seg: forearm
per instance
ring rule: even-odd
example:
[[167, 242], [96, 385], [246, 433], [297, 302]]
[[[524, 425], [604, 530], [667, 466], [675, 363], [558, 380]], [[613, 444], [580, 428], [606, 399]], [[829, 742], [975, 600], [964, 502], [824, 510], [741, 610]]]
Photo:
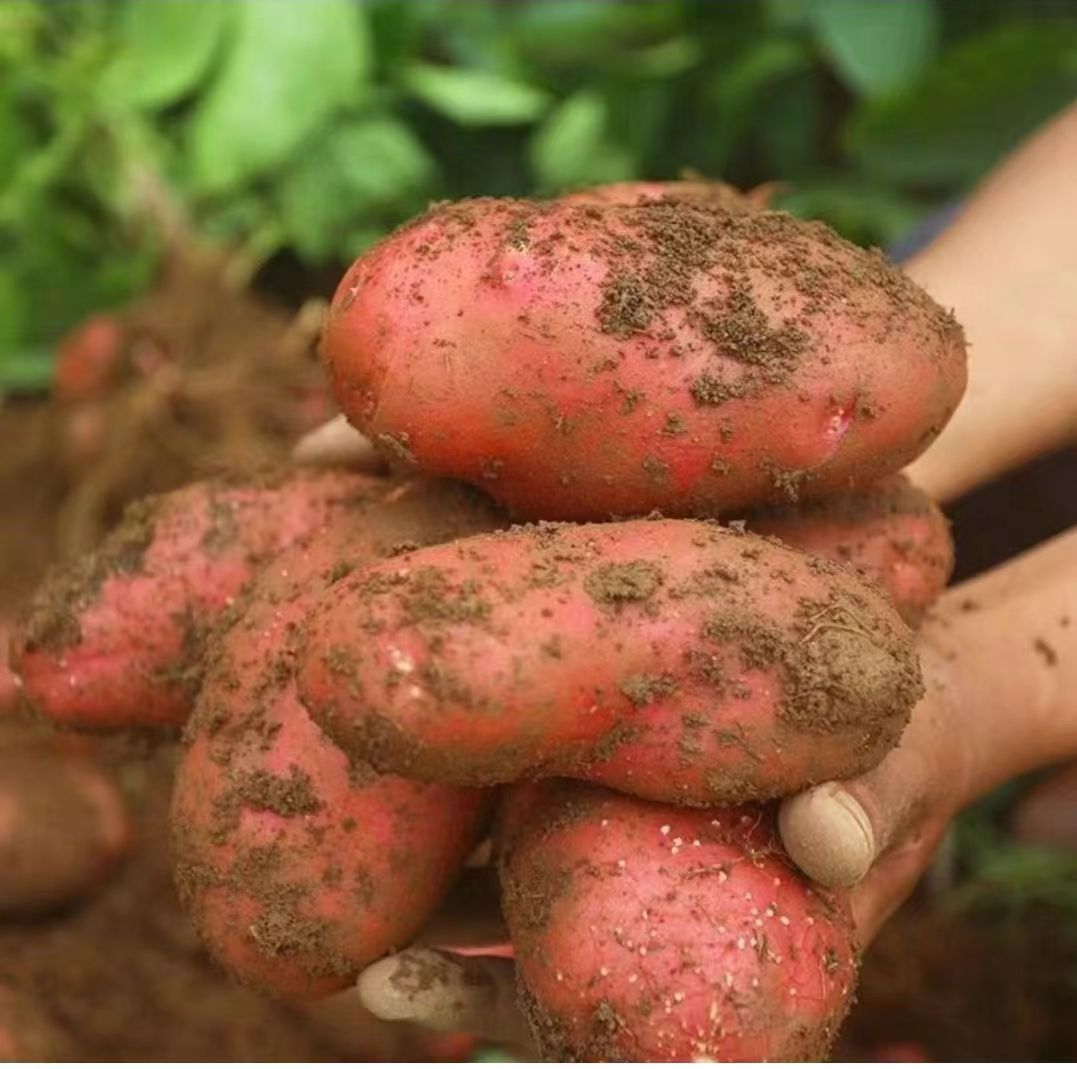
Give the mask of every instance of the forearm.
[[941, 602], [935, 619], [925, 628], [924, 639], [941, 654], [954, 703], [965, 726], [958, 741], [970, 772], [961, 801], [978, 796], [1020, 773], [1077, 755], [1077, 528], [998, 569], [952, 590]]
[[960, 217], [945, 233], [906, 265], [907, 272], [944, 305], [952, 308], [966, 330], [970, 345], [969, 386], [965, 400], [937, 443], [909, 469], [914, 479], [939, 499], [953, 498], [1000, 473], [1077, 438], [1077, 215], [1071, 208], [1077, 197], [1077, 109], [1074, 105], [1022, 146], [981, 185]]

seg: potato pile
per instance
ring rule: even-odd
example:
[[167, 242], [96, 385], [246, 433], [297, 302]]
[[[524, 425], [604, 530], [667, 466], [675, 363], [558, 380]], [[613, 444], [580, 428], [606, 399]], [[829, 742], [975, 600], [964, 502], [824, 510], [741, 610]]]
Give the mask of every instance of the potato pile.
[[880, 255], [851, 246], [823, 226], [762, 209], [720, 184], [623, 184], [543, 202], [483, 199], [436, 206], [360, 258], [340, 283], [324, 330], [323, 354], [338, 405], [396, 466], [391, 478], [338, 471], [278, 473], [255, 485], [200, 484], [135, 506], [97, 554], [50, 577], [22, 628], [15, 662], [26, 695], [54, 721], [84, 729], [183, 725], [187, 746], [172, 807], [179, 887], [206, 943], [231, 974], [273, 996], [316, 998], [351, 984], [361, 968], [415, 937], [475, 846], [491, 826], [524, 1007], [544, 1056], [587, 1060], [796, 1059], [823, 1055], [852, 997], [857, 954], [844, 895], [812, 886], [784, 857], [774, 828], [772, 799], [871, 768], [896, 744], [922, 688], [911, 630], [948, 580], [953, 557], [945, 518], [897, 472], [929, 444], [953, 413], [965, 386], [964, 342], [957, 323]]

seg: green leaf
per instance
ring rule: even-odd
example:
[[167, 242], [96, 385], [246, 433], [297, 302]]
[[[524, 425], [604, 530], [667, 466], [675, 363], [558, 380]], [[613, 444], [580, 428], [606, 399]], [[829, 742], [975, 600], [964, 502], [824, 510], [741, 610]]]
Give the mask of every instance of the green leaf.
[[359, 8], [349, 0], [237, 0], [237, 37], [220, 73], [194, 117], [190, 145], [195, 183], [205, 192], [224, 192], [276, 168], [338, 109], [361, 99], [370, 62], [366, 28]]
[[799, 41], [777, 37], [767, 37], [744, 51], [735, 62], [716, 71], [708, 88], [708, 98], [712, 111], [712, 126], [707, 147], [712, 166], [721, 170], [740, 139], [750, 127], [758, 111], [757, 102], [767, 89], [811, 66], [811, 60], [806, 49]]
[[24, 328], [26, 302], [26, 295], [13, 273], [6, 270], [0, 270], [0, 354], [15, 348], [20, 341]]
[[533, 137], [530, 148], [531, 163], [540, 184], [548, 189], [559, 189], [578, 185], [609, 182], [631, 177], [633, 173], [633, 160], [627, 150], [611, 141], [608, 135], [609, 116], [606, 101], [593, 90], [581, 90], [564, 101], [547, 119]]
[[848, 239], [863, 245], [888, 245], [907, 233], [923, 217], [924, 209], [914, 201], [892, 190], [870, 185], [838, 180], [804, 185], [778, 197], [774, 206], [803, 218], [823, 220]]
[[129, 0], [122, 9], [117, 30], [120, 43], [118, 54], [103, 75], [100, 89], [103, 100], [134, 107], [152, 109], [168, 106], [191, 92], [205, 73], [222, 39], [228, 18], [234, 14], [233, 6], [222, 0]]
[[500, 126], [530, 123], [543, 115], [553, 99], [544, 89], [482, 70], [442, 67], [426, 64], [412, 64], [403, 71], [403, 82], [410, 92], [434, 110], [460, 124], [467, 126]]
[[406, 126], [391, 118], [372, 118], [349, 123], [335, 130], [285, 174], [279, 186], [280, 215], [287, 235], [301, 255], [320, 262], [341, 249], [341, 233], [384, 229], [371, 226], [372, 215], [399, 207], [395, 215], [405, 215], [404, 207], [417, 207], [434, 171], [434, 161]]
[[369, 203], [382, 204], [391, 203], [409, 195], [428, 182], [434, 170], [434, 162], [422, 144], [405, 124], [390, 118], [373, 118], [348, 124], [335, 131], [326, 148], [338, 166], [350, 193]]
[[0, 65], [12, 64], [29, 61], [32, 57], [40, 30], [47, 17], [41, 5], [28, 0], [5, 0], [0, 6]]
[[1041, 22], [1001, 27], [965, 41], [953, 48], [911, 89], [894, 98], [865, 101], [846, 130], [845, 142], [851, 154], [869, 171], [897, 183], [944, 186], [972, 182], [1013, 147], [1018, 140], [1073, 100], [1077, 92], [1077, 25]]
[[910, 84], [933, 57], [937, 47], [939, 26], [933, 0], [816, 0], [808, 9], [816, 36], [841, 77], [852, 88], [866, 95], [887, 94]]
[[51, 382], [53, 367], [53, 357], [50, 350], [41, 348], [32, 348], [6, 352], [0, 351], [0, 395], [7, 393], [35, 393], [43, 391]]
[[628, 60], [639, 46], [654, 46], [661, 49], [666, 40], [680, 33], [686, 20], [683, 5], [664, 2], [626, 3], [580, 2], [576, 0], [541, 0], [541, 2], [515, 5], [510, 32], [513, 42], [523, 55], [543, 66], [574, 64], [591, 73], [608, 59]]

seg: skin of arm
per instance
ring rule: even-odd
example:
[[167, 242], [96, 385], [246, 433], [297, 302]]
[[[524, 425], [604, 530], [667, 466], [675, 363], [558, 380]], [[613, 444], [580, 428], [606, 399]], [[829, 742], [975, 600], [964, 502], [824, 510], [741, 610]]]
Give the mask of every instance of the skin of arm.
[[903, 266], [906, 272], [942, 304], [953, 309], [969, 340], [969, 387], [961, 406], [936, 443], [908, 469], [912, 479], [939, 500], [951, 500], [982, 483], [1041, 454], [1077, 441], [1077, 211], [1077, 105], [1073, 105], [1035, 134], [986, 178], [961, 214], [945, 232]]

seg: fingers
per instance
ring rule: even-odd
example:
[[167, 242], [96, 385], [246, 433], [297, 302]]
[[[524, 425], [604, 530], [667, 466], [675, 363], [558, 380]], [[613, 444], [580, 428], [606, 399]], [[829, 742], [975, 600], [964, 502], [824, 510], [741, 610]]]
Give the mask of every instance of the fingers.
[[90, 762], [46, 743], [7, 746], [0, 755], [0, 916], [40, 913], [72, 903], [102, 881], [129, 849], [132, 832], [120, 796], [110, 780]]
[[917, 708], [899, 746], [874, 770], [851, 781], [822, 784], [783, 802], [779, 814], [779, 830], [792, 859], [806, 874], [827, 887], [850, 887], [862, 881], [878, 858], [928, 814], [943, 810], [949, 815], [964, 798], [966, 773], [957, 730], [952, 730], [953, 695], [946, 674], [935, 664], [930, 672], [925, 663], [928, 693]]
[[869, 936], [917, 879], [953, 813], [979, 795], [1022, 772], [1077, 754], [1077, 535], [1077, 530], [947, 594], [921, 639], [921, 656], [927, 689], [900, 744], [874, 771], [846, 783], [821, 785], [783, 803], [778, 824], [790, 856], [811, 877], [828, 886], [858, 886], [853, 900], [862, 935]]
[[[1071, 106], [1015, 151], [977, 189], [957, 219], [931, 245], [906, 265], [906, 271], [944, 306], [953, 308], [970, 342], [969, 383], [965, 399], [937, 441], [910, 467], [915, 481], [941, 500], [949, 499], [1030, 458], [1072, 440], [1077, 429], [1077, 382], [1072, 373], [1077, 324], [1077, 304], [1071, 299], [1077, 279], [1077, 262], [1073, 253], [1077, 224], [1071, 214], [1059, 214], [1055, 205], [1072, 196], [1074, 163], [1077, 158], [1077, 106]], [[1015, 375], [1014, 353], [1022, 354], [1020, 373]], [[1008, 251], [1002, 263], [993, 253], [1001, 247]]]
[[339, 415], [303, 437], [293, 449], [292, 458], [297, 464], [330, 466], [341, 465], [365, 472], [376, 473], [386, 470], [385, 462], [376, 451], [372, 443], [349, 424], [343, 415]]
[[516, 1004], [516, 989], [514, 965], [511, 959], [462, 955], [426, 948], [415, 948], [381, 960], [370, 966], [360, 975], [358, 983], [359, 999], [368, 1010], [383, 1020], [406, 1021], [436, 1030], [471, 1032], [492, 1041], [522, 1044], [530, 1043], [526, 1022]]

